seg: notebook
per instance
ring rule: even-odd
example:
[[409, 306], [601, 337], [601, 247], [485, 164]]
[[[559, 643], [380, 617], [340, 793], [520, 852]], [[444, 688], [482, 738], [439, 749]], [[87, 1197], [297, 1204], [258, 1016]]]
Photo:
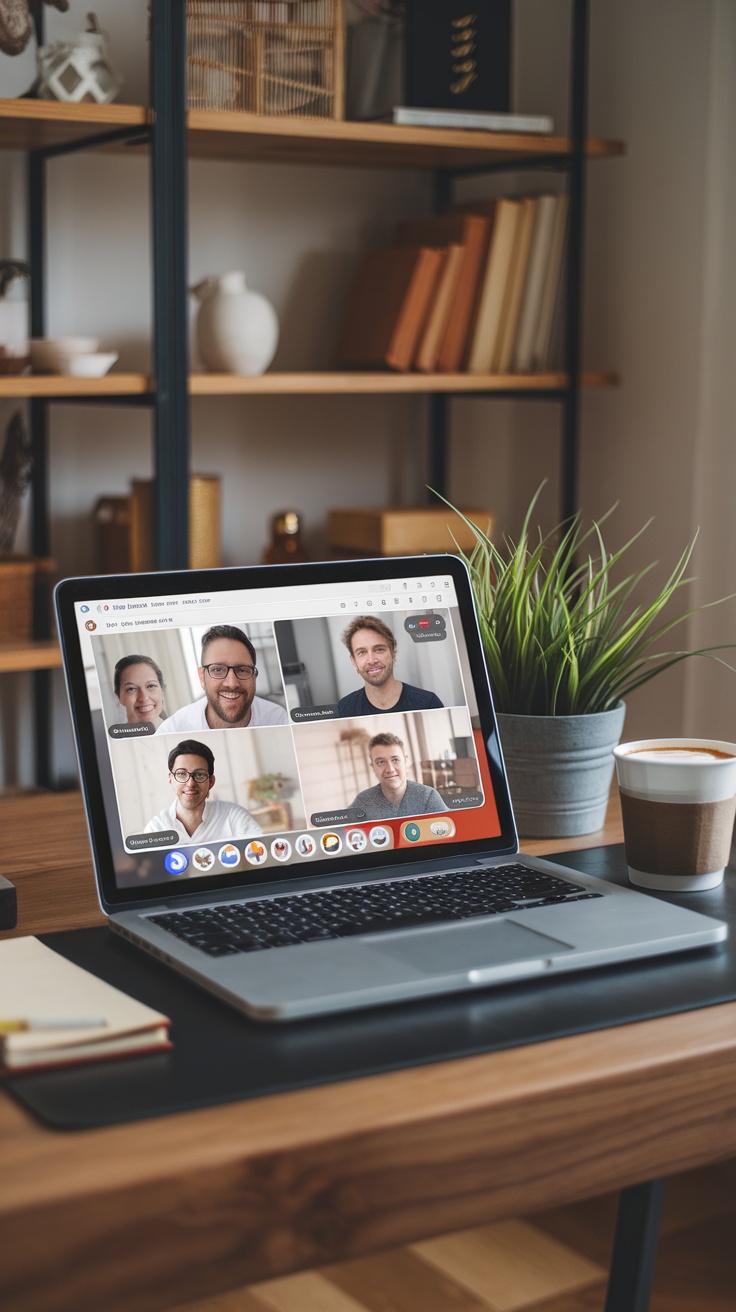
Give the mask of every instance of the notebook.
[[168, 1018], [71, 962], [34, 937], [22, 936], [0, 943], [0, 1071], [13, 1072], [44, 1069], [171, 1048]]
[[276, 1022], [490, 986], [716, 944], [728, 934], [725, 924], [670, 903], [520, 854], [467, 569], [455, 556], [435, 556], [69, 579], [57, 585], [56, 608], [100, 902], [111, 929], [253, 1017]]

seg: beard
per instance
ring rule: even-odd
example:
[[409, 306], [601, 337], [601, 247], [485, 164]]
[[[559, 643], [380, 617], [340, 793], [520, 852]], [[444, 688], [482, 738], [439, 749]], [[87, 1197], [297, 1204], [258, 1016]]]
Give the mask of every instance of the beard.
[[248, 718], [254, 696], [243, 693], [239, 698], [231, 700], [222, 697], [222, 693], [210, 691], [207, 695], [207, 702], [213, 713], [218, 719], [229, 725], [238, 725]]
[[366, 672], [361, 674], [363, 680], [373, 686], [378, 687], [382, 686], [390, 680], [393, 674], [393, 665], [391, 664], [383, 668], [378, 672], [370, 673]]

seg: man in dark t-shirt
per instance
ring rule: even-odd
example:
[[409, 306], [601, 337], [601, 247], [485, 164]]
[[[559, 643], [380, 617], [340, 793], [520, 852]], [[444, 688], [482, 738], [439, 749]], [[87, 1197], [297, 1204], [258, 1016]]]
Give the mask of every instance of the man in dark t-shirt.
[[363, 687], [342, 697], [338, 703], [338, 714], [342, 717], [442, 708], [443, 704], [434, 692], [415, 687], [395, 678], [396, 640], [390, 628], [376, 616], [356, 616], [341, 636], [349, 652], [351, 661], [363, 681]]

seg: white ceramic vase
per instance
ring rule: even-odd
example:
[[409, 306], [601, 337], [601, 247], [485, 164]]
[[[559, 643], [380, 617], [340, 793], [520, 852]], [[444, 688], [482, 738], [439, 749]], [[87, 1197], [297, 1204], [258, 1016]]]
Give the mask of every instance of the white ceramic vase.
[[191, 289], [201, 303], [197, 318], [197, 336], [200, 354], [205, 365], [210, 371], [256, 376], [263, 373], [271, 363], [278, 343], [279, 325], [276, 313], [269, 301], [262, 295], [247, 289], [244, 273], [233, 271], [218, 277], [208, 277]]

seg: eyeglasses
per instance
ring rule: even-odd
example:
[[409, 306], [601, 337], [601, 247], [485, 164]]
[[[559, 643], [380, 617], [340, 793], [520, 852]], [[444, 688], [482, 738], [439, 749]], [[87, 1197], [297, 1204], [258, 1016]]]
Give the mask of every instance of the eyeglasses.
[[190, 779], [194, 780], [196, 783], [201, 784], [207, 781], [210, 777], [209, 771], [201, 768], [191, 772], [183, 768], [179, 768], [171, 772], [174, 779], [180, 783], [184, 783]]
[[248, 681], [258, 674], [257, 666], [248, 664], [230, 665], [215, 663], [202, 666], [212, 679], [219, 681], [224, 680], [232, 669], [236, 677], [239, 681]]

